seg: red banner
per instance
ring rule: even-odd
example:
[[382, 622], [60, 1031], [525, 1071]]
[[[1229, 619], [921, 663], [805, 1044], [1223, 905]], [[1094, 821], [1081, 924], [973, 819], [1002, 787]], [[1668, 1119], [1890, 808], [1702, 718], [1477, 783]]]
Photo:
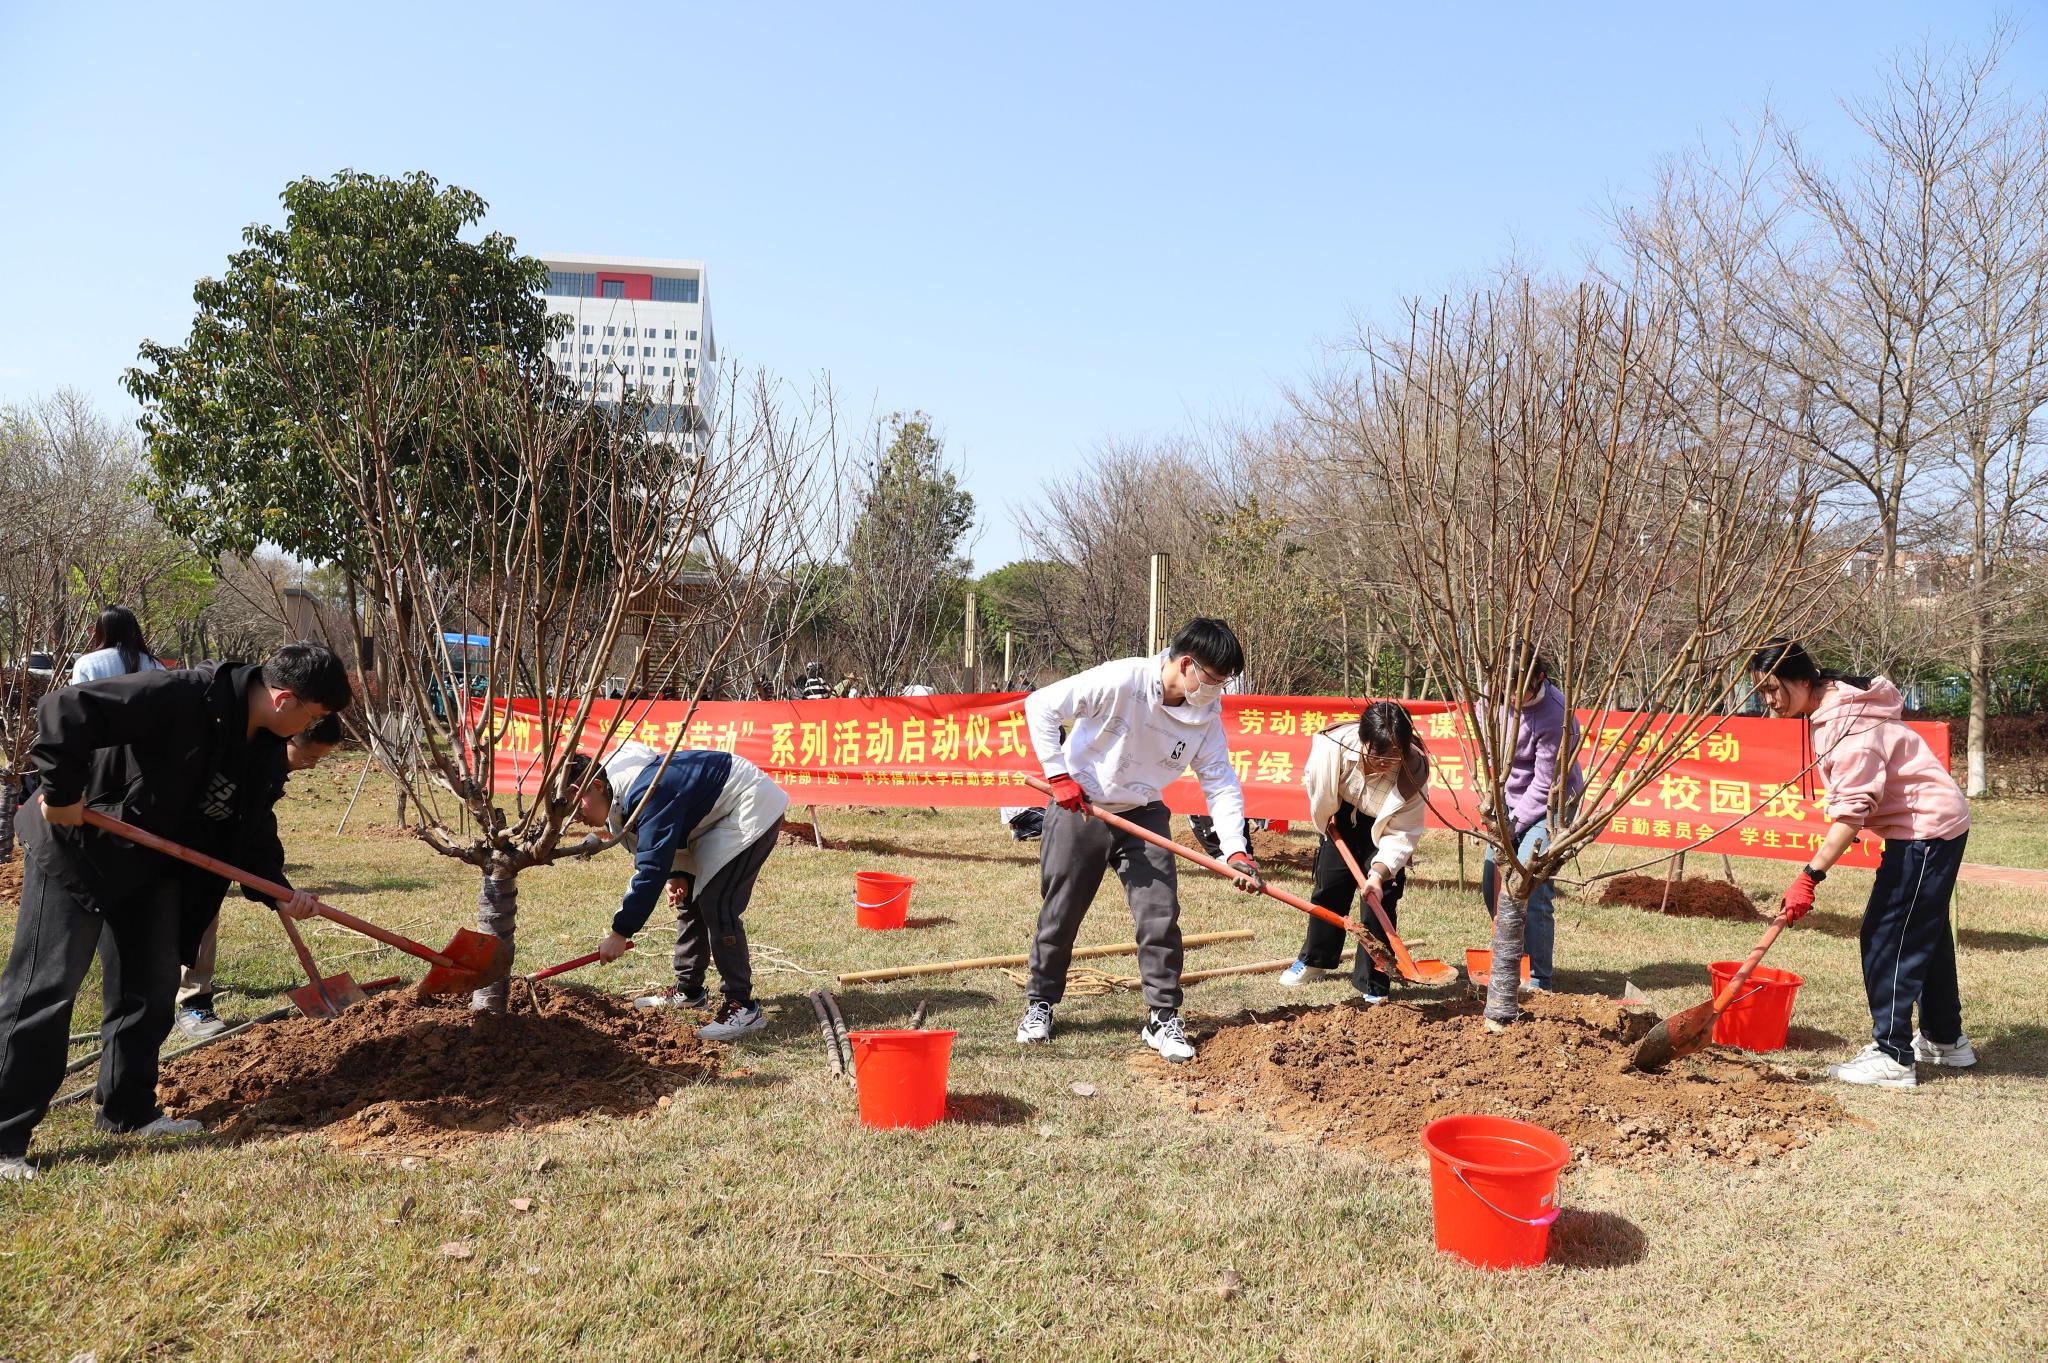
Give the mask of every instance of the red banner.
[[[1041, 771], [1025, 727], [1020, 693], [783, 702], [599, 702], [586, 728], [583, 746], [593, 751], [618, 719], [612, 740], [728, 751], [744, 756], [782, 785], [797, 804], [997, 806], [1039, 803], [1022, 779]], [[1632, 769], [1656, 745], [1683, 744], [1683, 756], [1624, 806], [1600, 799], [1601, 841], [1663, 850], [1703, 845], [1706, 850], [1790, 860], [1805, 859], [1828, 828], [1802, 720], [1713, 717], [1695, 734], [1689, 721], [1617, 712], [1579, 713], [1585, 739], [1579, 765], [1590, 774]], [[1252, 817], [1299, 820], [1308, 812], [1300, 774], [1312, 735], [1328, 725], [1357, 719], [1361, 702], [1332, 698], [1228, 696], [1223, 703], [1231, 756]], [[1462, 711], [1444, 702], [1405, 701], [1432, 756], [1430, 823], [1450, 828], [1477, 826], [1474, 762]], [[495, 784], [500, 791], [531, 788], [538, 764], [540, 701], [516, 700], [503, 707]], [[1165, 791], [1169, 808], [1190, 814], [1206, 807], [1197, 781], [1186, 776]], [[1912, 723], [1946, 764], [1950, 752], [1946, 723]], [[1882, 844], [1866, 836], [1843, 862], [1874, 866]]]

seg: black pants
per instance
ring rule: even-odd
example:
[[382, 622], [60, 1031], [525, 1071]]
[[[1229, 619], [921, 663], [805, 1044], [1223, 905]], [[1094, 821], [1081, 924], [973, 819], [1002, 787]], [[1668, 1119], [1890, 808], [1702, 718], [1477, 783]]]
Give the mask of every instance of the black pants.
[[168, 874], [103, 915], [46, 872], [33, 852], [26, 854], [21, 904], [12, 949], [0, 981], [0, 1155], [21, 1157], [63, 1078], [74, 1001], [97, 948], [102, 962], [104, 1009], [101, 1037], [103, 1051], [95, 1097], [105, 1126], [118, 1130], [140, 1128], [162, 1115], [156, 1101], [159, 1049], [170, 1030], [179, 971], [176, 879]]
[[1956, 957], [1950, 918], [1952, 896], [1967, 839], [1967, 834], [1944, 840], [1893, 840], [1886, 844], [1860, 930], [1862, 963], [1874, 1042], [1898, 1063], [1913, 1066], [1912, 1038], [1914, 1005], [1919, 1007], [1919, 1029], [1929, 1040], [1951, 1045], [1963, 1035]]
[[750, 957], [741, 916], [749, 902], [759, 873], [776, 844], [783, 821], [779, 817], [773, 826], [718, 871], [702, 889], [694, 891], [678, 911], [678, 931], [673, 960], [678, 987], [688, 995], [703, 989], [708, 965], [715, 964], [721, 977], [721, 992], [726, 999], [740, 1005], [753, 1000]]
[[[1053, 805], [1047, 808], [1041, 844], [1041, 884], [1043, 900], [1030, 956], [1029, 997], [1051, 1003], [1062, 1001], [1076, 936], [1106, 872], [1113, 865], [1122, 881], [1134, 924], [1144, 996], [1152, 1009], [1178, 1009], [1183, 999], [1180, 981], [1184, 958], [1177, 894], [1176, 858], [1164, 850], [1087, 815]], [[1123, 812], [1124, 819], [1164, 837], [1171, 819], [1163, 803], [1156, 802]]]
[[[1359, 896], [1356, 880], [1327, 833], [1318, 844], [1311, 903], [1348, 917]], [[1311, 967], [1328, 970], [1338, 965], [1348, 933], [1320, 919], [1310, 917], [1299, 959]], [[1363, 869], [1369, 871], [1376, 848], [1371, 836], [1372, 820], [1360, 816], [1355, 807], [1344, 803], [1335, 818], [1337, 829]], [[1372, 962], [1369, 952], [1359, 950], [1355, 956], [1351, 973], [1354, 984], [1363, 992], [1384, 997], [1388, 992], [1391, 979]], [[1405, 867], [1383, 889], [1382, 906], [1390, 923], [1398, 924], [1397, 909], [1405, 888]], [[1367, 931], [1383, 943], [1387, 939], [1375, 916], [1361, 905], [1362, 921]]]

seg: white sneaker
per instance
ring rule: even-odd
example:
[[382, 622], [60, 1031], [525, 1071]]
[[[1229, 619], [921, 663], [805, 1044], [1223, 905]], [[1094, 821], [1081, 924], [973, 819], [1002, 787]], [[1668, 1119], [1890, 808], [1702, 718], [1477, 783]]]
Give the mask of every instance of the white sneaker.
[[130, 1133], [138, 1138], [173, 1137], [199, 1134], [205, 1131], [203, 1123], [195, 1119], [179, 1119], [164, 1113], [143, 1128]]
[[0, 1157], [0, 1181], [24, 1182], [33, 1180], [38, 1176], [36, 1171], [23, 1157]]
[[634, 1007], [646, 1009], [663, 1009], [680, 1008], [698, 1010], [708, 1010], [710, 1003], [710, 997], [707, 989], [700, 989], [693, 994], [686, 993], [678, 987], [671, 986], [633, 999]]
[[1849, 1062], [1828, 1066], [1829, 1078], [1854, 1085], [1894, 1088], [1917, 1087], [1917, 1074], [1914, 1067], [1898, 1063], [1873, 1043], [1868, 1045]]
[[1197, 1052], [1187, 1038], [1177, 1011], [1164, 1014], [1154, 1012], [1141, 1033], [1141, 1039], [1164, 1059], [1172, 1063], [1184, 1063], [1194, 1058]]
[[1956, 1042], [1947, 1044], [1932, 1041], [1916, 1030], [1912, 1044], [1916, 1061], [1948, 1068], [1968, 1068], [1977, 1064], [1977, 1056], [1967, 1036], [1960, 1036]]
[[729, 1003], [721, 1007], [719, 1016], [712, 1022], [696, 1030], [699, 1037], [711, 1041], [730, 1041], [764, 1029], [767, 1024], [765, 1015], [758, 1003], [735, 1005]]
[[1311, 978], [1320, 978], [1327, 974], [1326, 970], [1309, 966], [1298, 958], [1278, 976], [1278, 983], [1284, 987], [1299, 987]]
[[1357, 990], [1360, 1001], [1367, 1005], [1377, 1005], [1387, 1001], [1387, 995], [1369, 992], [1365, 989], [1361, 988]]
[[1048, 1041], [1051, 1037], [1053, 1006], [1049, 1003], [1035, 999], [1028, 1002], [1027, 1009], [1017, 1028], [1016, 1041], [1020, 1044], [1036, 1044]]

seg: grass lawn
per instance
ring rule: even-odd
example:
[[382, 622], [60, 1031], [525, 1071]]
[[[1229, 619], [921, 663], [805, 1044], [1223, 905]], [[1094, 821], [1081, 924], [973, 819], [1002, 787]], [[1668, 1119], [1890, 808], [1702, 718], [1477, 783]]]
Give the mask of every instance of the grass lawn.
[[[148, 1150], [95, 1137], [82, 1104], [56, 1113], [37, 1134], [35, 1183], [0, 1187], [0, 1359], [449, 1359], [1330, 1359], [1674, 1360], [2029, 1359], [2048, 1355], [2048, 1208], [2038, 1191], [2048, 1090], [2048, 895], [1965, 885], [1959, 893], [1965, 1017], [1983, 1064], [1908, 1092], [1844, 1092], [1851, 1119], [1793, 1155], [1751, 1170], [1671, 1163], [1640, 1173], [1577, 1165], [1564, 1174], [1562, 1226], [1563, 1265], [1490, 1275], [1436, 1255], [1422, 1163], [1391, 1164], [1271, 1139], [1253, 1119], [1205, 1120], [1164, 1104], [1129, 1071], [1143, 1005], [1134, 994], [1069, 1000], [1050, 1048], [1021, 1055], [1011, 1039], [1022, 991], [989, 971], [845, 991], [849, 1025], [901, 1025], [926, 1000], [933, 1025], [958, 1029], [951, 1088], [1014, 1120], [887, 1134], [859, 1126], [850, 1090], [828, 1078], [806, 996], [826, 972], [1025, 950], [1037, 906], [1035, 845], [1012, 844], [991, 811], [853, 813], [825, 809], [824, 831], [849, 851], [780, 850], [747, 918], [772, 1027], [732, 1057], [748, 1073], [707, 1085], [654, 1115], [481, 1143], [459, 1158], [405, 1162], [333, 1155], [306, 1139], [228, 1149], [199, 1140]], [[345, 907], [437, 943], [472, 917], [474, 878], [417, 843], [361, 833], [391, 802], [373, 785], [348, 836], [332, 835], [355, 771], [347, 765], [297, 778], [282, 810], [295, 880]], [[1707, 961], [1742, 956], [1757, 926], [1667, 919], [1564, 897], [1559, 906], [1559, 987], [1613, 993], [1628, 974], [1669, 1006], [1704, 998]], [[1822, 1051], [1786, 1053], [1798, 1065], [1847, 1057], [1868, 1031], [1854, 938], [1868, 873], [1840, 871], [1770, 959], [1807, 977], [1795, 1021]], [[629, 869], [617, 852], [524, 878], [521, 961], [530, 968], [586, 950], [602, 932]], [[231, 898], [221, 947], [224, 1016], [266, 1011], [294, 981], [294, 964], [269, 914]], [[1286, 909], [1193, 877], [1183, 881], [1187, 930], [1253, 926], [1259, 939], [1191, 952], [1190, 969], [1293, 954], [1301, 922]], [[1475, 893], [1443, 888], [1410, 893], [1402, 927], [1451, 959], [1487, 935]], [[2048, 867], [2041, 804], [1980, 804], [1971, 860]], [[1345, 998], [1337, 981], [1288, 992], [1256, 975], [1191, 986], [1187, 1013], [1197, 1029], [1254, 1006]], [[911, 932], [858, 934], [852, 927], [852, 872], [891, 868], [917, 877]], [[416, 973], [408, 959], [321, 924], [312, 940], [329, 969]], [[611, 991], [660, 980], [670, 939], [659, 913], [634, 956], [580, 978]], [[1083, 942], [1129, 941], [1131, 925], [1111, 882], [1083, 932]], [[1789, 864], [1736, 861], [1745, 886], [1778, 889]], [[1439, 833], [1425, 842], [1426, 874], [1455, 874], [1454, 843]], [[97, 1021], [97, 985], [88, 985], [73, 1031]]]

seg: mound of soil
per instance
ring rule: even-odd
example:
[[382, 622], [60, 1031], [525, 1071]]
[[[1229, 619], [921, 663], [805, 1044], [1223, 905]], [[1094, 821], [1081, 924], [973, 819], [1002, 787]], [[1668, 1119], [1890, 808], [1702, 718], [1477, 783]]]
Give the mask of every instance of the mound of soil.
[[[1267, 829], [1254, 829], [1250, 836], [1251, 851], [1263, 869], [1283, 869], [1306, 875], [1312, 874], [1318, 845], [1317, 838], [1286, 833], [1277, 833]], [[1176, 817], [1174, 835], [1179, 844], [1193, 851], [1203, 851], [1192, 831]]]
[[654, 1108], [680, 1085], [717, 1076], [722, 1049], [698, 1039], [687, 1023], [598, 994], [541, 985], [531, 1006], [524, 989], [514, 986], [515, 1010], [506, 1014], [472, 1013], [465, 998], [417, 998], [409, 991], [379, 995], [331, 1020], [296, 1017], [262, 1026], [164, 1066], [158, 1098], [174, 1115], [197, 1118], [230, 1139], [248, 1140], [317, 1130], [336, 1149], [429, 1154], [490, 1135], [528, 1130], [595, 1114], [628, 1115]]
[[1395, 1159], [1419, 1158], [1419, 1130], [1436, 1117], [1455, 1114], [1494, 1114], [1530, 1121], [1563, 1137], [1579, 1157], [1622, 1166], [1680, 1156], [1749, 1166], [1796, 1149], [1842, 1114], [1833, 1099], [1761, 1065], [1723, 1052], [1704, 1052], [1650, 1076], [1623, 1068], [1634, 1044], [1653, 1020], [1597, 997], [1545, 994], [1524, 1000], [1528, 1015], [1499, 1036], [1484, 1031], [1478, 1004], [1467, 999], [1425, 1004], [1342, 1005], [1245, 1014], [1201, 1040], [1197, 1059], [1184, 1065], [1146, 1067], [1173, 1097], [1199, 1113], [1255, 1112], [1284, 1133]]
[[18, 846], [12, 860], [0, 864], [0, 904], [12, 908], [19, 908], [24, 872], [23, 853]]
[[1615, 877], [1607, 883], [1600, 900], [1603, 904], [1619, 904], [1657, 912], [1662, 903], [1665, 915], [1745, 921], [1761, 921], [1764, 917], [1746, 892], [1725, 880], [1697, 877], [1671, 882], [1666, 903], [1666, 880], [1641, 874]]
[[[815, 848], [819, 846], [815, 827], [809, 821], [785, 819], [778, 833], [777, 843], [779, 847], [796, 847]], [[834, 850], [837, 845], [831, 838], [825, 838], [822, 846], [827, 850]]]

